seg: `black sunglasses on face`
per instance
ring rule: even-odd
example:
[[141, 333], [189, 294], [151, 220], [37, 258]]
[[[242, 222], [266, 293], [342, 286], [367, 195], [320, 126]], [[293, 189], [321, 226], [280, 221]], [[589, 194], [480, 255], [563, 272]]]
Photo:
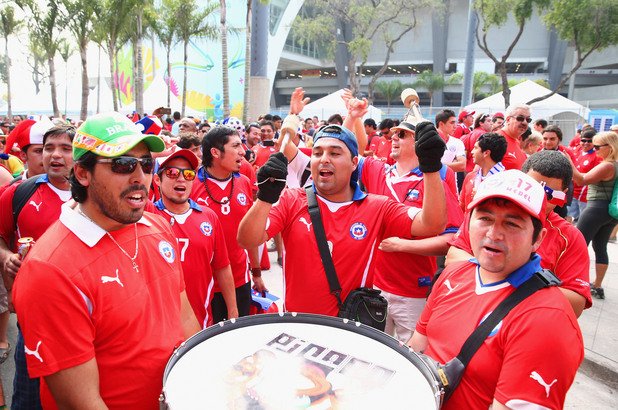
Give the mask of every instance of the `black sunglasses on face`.
[[604, 144], [600, 145], [595, 145], [593, 146], [596, 151], [597, 149], [597, 151], [601, 149], [601, 148], [610, 145], [608, 144]]
[[148, 174], [153, 172], [154, 166], [154, 158], [138, 158], [126, 156], [120, 156], [120, 157], [101, 159], [97, 160], [97, 163], [111, 163], [111, 168], [112, 172], [119, 174], [130, 174], [134, 172], [137, 166], [138, 162], [141, 164], [142, 170], [143, 172]]
[[592, 141], [592, 139], [581, 139], [580, 142], [583, 143], [591, 143]]
[[195, 170], [191, 169], [187, 169], [175, 167], [166, 167], [161, 170], [168, 178], [173, 179], [178, 179], [181, 174], [186, 181], [191, 181], [195, 179], [196, 175]]
[[528, 116], [528, 117], [521, 115], [517, 115], [519, 116], [512, 117], [514, 118], [519, 122], [523, 122], [524, 120], [528, 123], [530, 123], [532, 122], [532, 118]]

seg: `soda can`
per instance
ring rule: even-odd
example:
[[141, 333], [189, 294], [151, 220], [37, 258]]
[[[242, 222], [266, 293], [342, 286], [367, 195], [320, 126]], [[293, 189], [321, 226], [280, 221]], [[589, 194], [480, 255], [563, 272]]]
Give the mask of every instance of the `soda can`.
[[18, 252], [17, 252], [20, 258], [20, 260], [24, 260], [24, 259], [31, 248], [35, 243], [34, 239], [31, 237], [23, 237], [18, 239]]

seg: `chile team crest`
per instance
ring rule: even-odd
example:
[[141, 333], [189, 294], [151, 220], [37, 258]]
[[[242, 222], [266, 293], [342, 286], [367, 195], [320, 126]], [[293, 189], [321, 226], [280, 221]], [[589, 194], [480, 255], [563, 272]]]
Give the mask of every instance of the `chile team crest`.
[[352, 238], [356, 240], [360, 240], [364, 239], [367, 235], [367, 229], [366, 227], [363, 223], [359, 222], [355, 222], [350, 228], [350, 234]]
[[247, 198], [245, 194], [241, 192], [237, 195], [237, 199], [238, 203], [242, 206], [246, 206], [247, 202]]
[[175, 252], [173, 246], [169, 243], [163, 240], [159, 242], [158, 248], [161, 255], [168, 263], [173, 263], [175, 259]]
[[212, 229], [213, 231], [212, 225], [208, 222], [202, 222], [200, 225], [200, 231], [206, 236], [211, 236], [212, 234]]

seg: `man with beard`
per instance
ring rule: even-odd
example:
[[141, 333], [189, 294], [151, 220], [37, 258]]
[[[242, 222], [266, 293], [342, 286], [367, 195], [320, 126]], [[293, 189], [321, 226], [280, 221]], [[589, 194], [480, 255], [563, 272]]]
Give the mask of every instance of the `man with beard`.
[[63, 204], [60, 217], [39, 239], [27, 256], [14, 284], [14, 303], [24, 336], [28, 370], [33, 377], [42, 377], [41, 399], [44, 409], [56, 404], [60, 408], [156, 408], [162, 387], [163, 371], [173, 349], [186, 338], [198, 331], [199, 327], [186, 296], [176, 241], [166, 221], [157, 216], [144, 212], [154, 164], [151, 152], [162, 152], [165, 146], [158, 136], [142, 134], [130, 120], [118, 113], [96, 115], [86, 120], [78, 130], [73, 141], [73, 169], [70, 180], [72, 198], [79, 204], [74, 208]]

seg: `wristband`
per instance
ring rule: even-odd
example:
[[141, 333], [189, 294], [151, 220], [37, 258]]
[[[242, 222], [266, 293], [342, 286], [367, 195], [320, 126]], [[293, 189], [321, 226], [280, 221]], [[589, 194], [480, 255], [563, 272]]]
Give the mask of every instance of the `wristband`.
[[251, 272], [253, 277], [260, 277], [262, 276], [261, 269], [262, 268], [251, 268]]

